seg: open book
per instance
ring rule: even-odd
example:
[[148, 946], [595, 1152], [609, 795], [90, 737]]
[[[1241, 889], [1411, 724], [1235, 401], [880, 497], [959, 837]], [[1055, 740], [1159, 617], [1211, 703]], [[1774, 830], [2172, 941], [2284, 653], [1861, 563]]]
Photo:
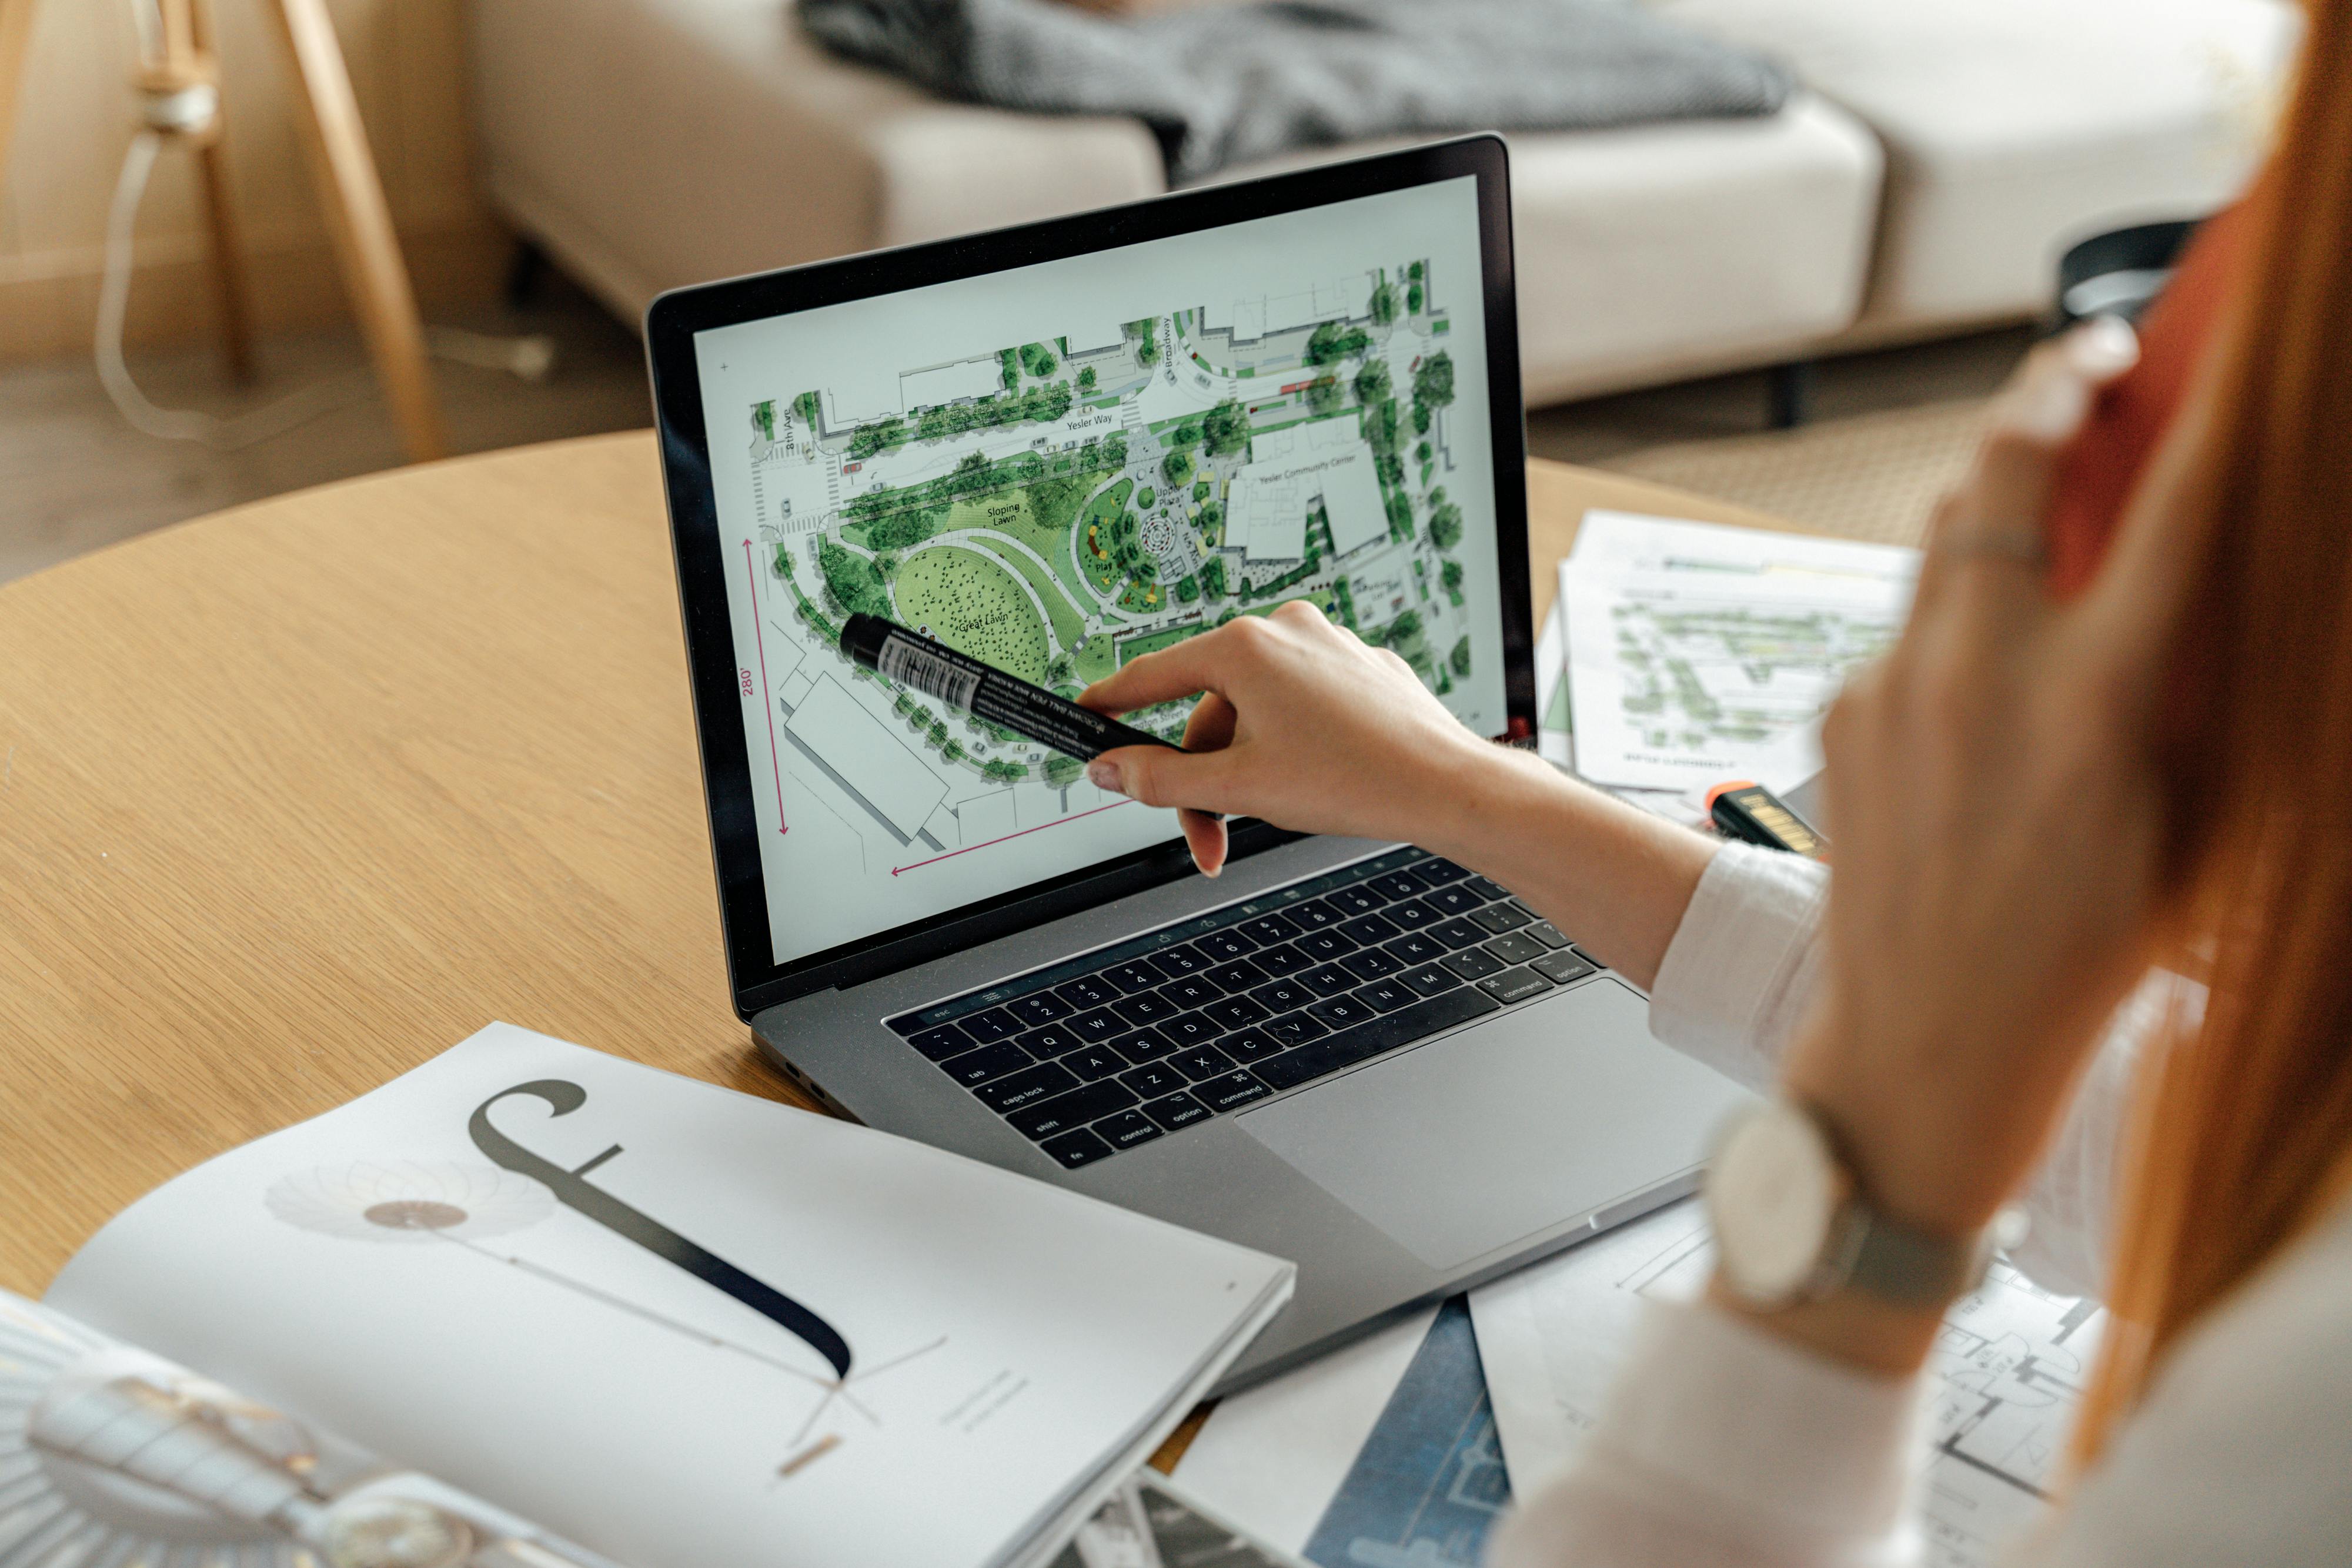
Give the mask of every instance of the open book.
[[103, 1228], [63, 1270], [40, 1308], [0, 1295], [0, 1568], [50, 1563], [358, 1568], [922, 1564], [933, 1568], [1041, 1563], [1095, 1511], [1288, 1299], [1294, 1270], [1278, 1260], [921, 1145], [675, 1076], [505, 1025], [497, 1025], [351, 1104], [215, 1158], [146, 1196]]

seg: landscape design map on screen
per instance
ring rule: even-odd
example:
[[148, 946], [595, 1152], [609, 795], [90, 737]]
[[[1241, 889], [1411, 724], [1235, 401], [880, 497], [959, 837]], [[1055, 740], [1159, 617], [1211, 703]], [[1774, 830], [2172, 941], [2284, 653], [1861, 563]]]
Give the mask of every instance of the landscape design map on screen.
[[[856, 353], [778, 351], [798, 325], [853, 305], [704, 333], [698, 340], [715, 479], [739, 581], [730, 585], [756, 792], [778, 961], [1167, 839], [1172, 821], [1089, 786], [1077, 761], [856, 667], [837, 647], [846, 614], [880, 614], [1069, 697], [1133, 658], [1297, 599], [1402, 657], [1475, 728], [1496, 733], [1503, 725], [1489, 429], [1473, 194], [1466, 181], [1346, 204], [1418, 204], [1453, 221], [1330, 225], [1359, 241], [1341, 265], [1307, 258], [1253, 289], [1247, 254], [1131, 313], [1099, 314], [1088, 288], [1039, 286], [995, 334], [973, 332], [1003, 274], [890, 298], [902, 309]], [[1147, 255], [1339, 212], [1326, 209], [1129, 248]], [[1190, 701], [1129, 716], [1137, 726], [1181, 740]], [[828, 942], [813, 931], [808, 890], [822, 885]], [[1022, 270], [1099, 270], [1097, 256]], [[938, 314], [938, 335], [909, 329]]]

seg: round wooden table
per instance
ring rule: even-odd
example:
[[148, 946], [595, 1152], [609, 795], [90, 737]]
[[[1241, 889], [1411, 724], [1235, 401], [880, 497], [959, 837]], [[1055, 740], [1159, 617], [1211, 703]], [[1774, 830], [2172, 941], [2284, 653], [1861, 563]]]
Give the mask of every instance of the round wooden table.
[[[356, 1096], [498, 1019], [778, 1100], [807, 1102], [759, 1061], [729, 998], [659, 474], [649, 433], [543, 445], [392, 472], [221, 512], [0, 587], [0, 1286], [34, 1295], [95, 1227], [143, 1191], [207, 1156]], [[1633, 481], [1541, 462], [1530, 465], [1534, 591], [1540, 616], [1583, 508], [1596, 505], [1762, 525], [1769, 518]]]

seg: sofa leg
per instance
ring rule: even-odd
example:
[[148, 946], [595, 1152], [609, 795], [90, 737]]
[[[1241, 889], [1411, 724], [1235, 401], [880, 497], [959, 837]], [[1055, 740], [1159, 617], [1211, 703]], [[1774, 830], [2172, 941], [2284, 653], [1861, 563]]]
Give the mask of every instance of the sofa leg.
[[503, 290], [505, 304], [509, 310], [520, 311], [528, 308], [535, 298], [548, 265], [548, 258], [536, 240], [519, 238], [508, 271]]
[[1769, 423], [1771, 428], [1785, 430], [1808, 423], [1811, 416], [1817, 377], [1818, 362], [1810, 359], [1778, 363], [1769, 370]]

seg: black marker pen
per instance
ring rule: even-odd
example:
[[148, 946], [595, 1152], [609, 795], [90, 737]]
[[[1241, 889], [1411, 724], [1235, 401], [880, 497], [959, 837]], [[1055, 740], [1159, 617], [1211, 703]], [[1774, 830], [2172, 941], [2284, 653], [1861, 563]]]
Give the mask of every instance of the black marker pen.
[[861, 612], [848, 616], [839, 645], [856, 663], [958, 710], [1011, 730], [1080, 760], [1090, 760], [1108, 749], [1133, 745], [1154, 745], [1181, 750], [1161, 738], [1079, 706], [884, 619]]

